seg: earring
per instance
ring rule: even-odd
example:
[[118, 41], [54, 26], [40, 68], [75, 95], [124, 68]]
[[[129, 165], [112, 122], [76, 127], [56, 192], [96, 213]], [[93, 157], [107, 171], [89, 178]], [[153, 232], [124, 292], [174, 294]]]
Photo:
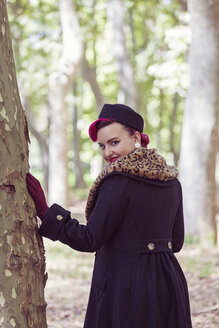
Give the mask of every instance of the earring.
[[135, 143], [135, 148], [137, 148], [137, 149], [141, 147], [141, 144], [138, 142]]

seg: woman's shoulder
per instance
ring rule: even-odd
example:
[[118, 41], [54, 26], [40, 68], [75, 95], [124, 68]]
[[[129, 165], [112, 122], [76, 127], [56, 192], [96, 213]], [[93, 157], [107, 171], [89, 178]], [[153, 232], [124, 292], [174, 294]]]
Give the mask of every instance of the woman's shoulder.
[[108, 175], [103, 179], [101, 185], [100, 183], [100, 187], [104, 187], [102, 188], [108, 187], [110, 186], [115, 187], [120, 189], [125, 187], [126, 186], [130, 183], [129, 178], [125, 175], [120, 173], [116, 173], [116, 172]]
[[178, 189], [182, 189], [180, 181], [176, 178], [167, 181], [142, 177], [136, 176], [133, 175], [128, 173], [122, 172], [113, 172], [105, 177], [102, 181], [101, 185], [112, 185], [116, 186], [117, 185], [119, 186], [136, 184], [137, 182], [144, 183], [151, 185], [155, 185], [163, 187], [172, 185], [176, 185]]

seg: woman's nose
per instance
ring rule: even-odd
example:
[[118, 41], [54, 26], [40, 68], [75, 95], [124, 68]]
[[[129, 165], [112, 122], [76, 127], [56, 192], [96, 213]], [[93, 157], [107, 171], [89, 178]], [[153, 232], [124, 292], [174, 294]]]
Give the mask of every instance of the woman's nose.
[[105, 159], [110, 158], [110, 157], [112, 153], [112, 151], [110, 147], [106, 146], [104, 150], [104, 157]]

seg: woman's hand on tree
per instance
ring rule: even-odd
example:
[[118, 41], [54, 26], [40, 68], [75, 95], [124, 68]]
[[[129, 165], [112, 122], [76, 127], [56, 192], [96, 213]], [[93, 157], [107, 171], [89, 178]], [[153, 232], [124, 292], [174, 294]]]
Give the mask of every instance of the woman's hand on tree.
[[26, 176], [27, 189], [34, 201], [37, 214], [38, 217], [42, 220], [49, 208], [47, 205], [47, 204], [44, 192], [40, 184], [40, 183], [32, 174], [28, 172]]

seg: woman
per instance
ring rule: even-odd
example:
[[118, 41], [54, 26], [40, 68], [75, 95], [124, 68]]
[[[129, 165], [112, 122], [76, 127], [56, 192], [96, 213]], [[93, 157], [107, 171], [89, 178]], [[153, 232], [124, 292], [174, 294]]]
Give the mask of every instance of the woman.
[[91, 124], [89, 131], [91, 139], [99, 144], [104, 159], [109, 163], [95, 181], [90, 191], [86, 209], [87, 225], [82, 225], [75, 219], [71, 218], [70, 212], [55, 204], [48, 208], [43, 191], [38, 181], [28, 173], [27, 178], [27, 187], [34, 200], [38, 216], [43, 220], [39, 231], [42, 236], [59, 241], [79, 251], [96, 253], [92, 282], [85, 321], [84, 328], [191, 328], [189, 299], [186, 280], [174, 254], [182, 248], [184, 237], [184, 230], [181, 187], [177, 177], [178, 173], [175, 167], [167, 165], [163, 157], [157, 154], [156, 149], [146, 149], [149, 142], [148, 137], [142, 133], [144, 123], [142, 117], [128, 106], [117, 104], [105, 104], [99, 116], [98, 120]]

